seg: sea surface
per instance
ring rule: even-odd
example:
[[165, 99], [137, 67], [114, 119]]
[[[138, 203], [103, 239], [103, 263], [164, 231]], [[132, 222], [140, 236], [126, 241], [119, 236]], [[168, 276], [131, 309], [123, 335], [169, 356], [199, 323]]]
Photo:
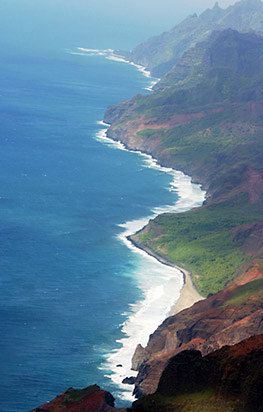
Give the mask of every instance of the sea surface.
[[131, 388], [121, 384], [121, 380], [130, 373], [130, 358], [138, 342], [146, 345], [148, 336], [165, 317], [178, 297], [182, 284], [182, 277], [180, 273], [135, 250], [126, 240], [125, 235], [142, 227], [152, 215], [174, 208], [179, 194], [181, 198], [178, 204], [179, 210], [201, 202], [203, 198], [199, 186], [191, 185], [189, 178], [160, 167], [149, 157], [127, 150], [121, 145], [105, 139], [106, 126], [101, 122], [107, 106], [129, 98], [138, 93], [146, 94], [152, 80], [136, 67], [95, 53], [87, 53], [65, 48], [51, 54], [6, 52], [0, 56], [0, 105], [0, 245], [0, 362], [1, 366], [0, 389], [0, 412], [25, 412], [50, 400], [69, 387], [81, 388], [95, 383], [112, 392], [117, 399], [117, 405], [126, 405], [131, 398]]

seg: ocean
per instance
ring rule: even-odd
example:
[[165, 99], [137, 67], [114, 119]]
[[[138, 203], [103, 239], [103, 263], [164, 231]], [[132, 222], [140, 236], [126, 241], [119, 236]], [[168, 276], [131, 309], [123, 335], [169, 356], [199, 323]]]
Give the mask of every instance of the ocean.
[[156, 214], [176, 208], [180, 211], [202, 202], [203, 196], [199, 186], [190, 184], [190, 178], [159, 166], [151, 157], [128, 151], [119, 143], [115, 143], [104, 137], [107, 127], [102, 121], [107, 106], [129, 98], [138, 93], [146, 94], [153, 80], [136, 67], [109, 57], [108, 53], [84, 52], [76, 48], [59, 49], [54, 53], [2, 53], [0, 64], [1, 73], [0, 84], [1, 101], [0, 122], [1, 169], [0, 178], [0, 232], [1, 242], [0, 335], [1, 381], [0, 412], [25, 412], [50, 400], [69, 387], [81, 388], [95, 383], [112, 392], [120, 406], [130, 403], [132, 387], [121, 384], [123, 377], [130, 376], [130, 358], [138, 343], [145, 345], [149, 335], [168, 314], [179, 295], [183, 280], [180, 272], [163, 265], [134, 248], [127, 242], [125, 235], [137, 230]]

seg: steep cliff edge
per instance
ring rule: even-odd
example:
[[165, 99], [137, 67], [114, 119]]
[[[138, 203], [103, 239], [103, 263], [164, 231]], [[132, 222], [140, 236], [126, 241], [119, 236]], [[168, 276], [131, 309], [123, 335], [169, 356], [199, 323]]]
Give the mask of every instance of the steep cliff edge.
[[165, 320], [150, 337], [148, 344], [145, 349], [144, 354], [142, 348], [140, 348], [140, 355], [141, 363], [137, 362], [138, 375], [136, 379], [135, 393], [139, 397], [143, 395], [155, 392], [161, 375], [170, 358], [176, 354], [186, 349], [195, 349], [200, 350], [203, 356], [226, 345], [235, 344], [251, 336], [263, 333], [263, 283], [262, 272], [250, 273], [250, 279], [256, 279], [248, 283], [242, 283], [247, 282], [249, 274], [238, 279], [238, 281], [217, 294], [197, 303], [191, 307]]
[[203, 357], [199, 351], [193, 350], [184, 351], [170, 359], [161, 377], [155, 394], [147, 396], [135, 402], [129, 412], [186, 412], [190, 411], [197, 412], [258, 412], [263, 411], [262, 399], [263, 391], [263, 334], [241, 342], [233, 346], [225, 346], [221, 349]]
[[258, 335], [232, 346], [225, 346], [221, 349], [203, 357], [200, 351], [194, 350], [186, 350], [170, 359], [162, 374], [155, 394], [146, 396], [133, 403], [132, 408], [124, 409], [114, 408], [114, 401], [112, 396], [95, 385], [81, 390], [69, 389], [46, 404], [30, 412], [169, 412], [263, 412], [262, 400], [263, 390], [263, 335]]

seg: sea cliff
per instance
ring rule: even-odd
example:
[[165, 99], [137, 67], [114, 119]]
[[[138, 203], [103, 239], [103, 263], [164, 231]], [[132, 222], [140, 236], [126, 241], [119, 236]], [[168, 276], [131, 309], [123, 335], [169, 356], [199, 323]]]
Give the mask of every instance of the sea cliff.
[[50, 402], [30, 412], [137, 412], [187, 412], [191, 411], [200, 412], [263, 412], [262, 401], [263, 363], [263, 334], [248, 339], [234, 346], [226, 346], [221, 349], [203, 357], [199, 350], [185, 350], [170, 359], [161, 377], [155, 393], [142, 398], [134, 403], [131, 408], [125, 409], [114, 408], [114, 400], [112, 396], [95, 385], [81, 390], [71, 388]]
[[[137, 96], [131, 100], [109, 108], [104, 120], [112, 125], [108, 130], [108, 137], [122, 141], [130, 149], [143, 151], [156, 157], [163, 165], [179, 169], [189, 174], [207, 189], [207, 199], [204, 205], [191, 211], [178, 214], [167, 213], [156, 218], [131, 239], [134, 243], [148, 252], [161, 257], [190, 271], [197, 290], [207, 299], [166, 320], [150, 338], [146, 348], [138, 347], [133, 362], [138, 370], [135, 393], [139, 396], [155, 391], [162, 373], [170, 357], [185, 349], [194, 348], [206, 354], [227, 344], [233, 344], [262, 332], [262, 306], [263, 212], [263, 182], [262, 165], [263, 157], [262, 134], [263, 83], [262, 72], [257, 69], [262, 66], [263, 38], [253, 33], [245, 34], [229, 29], [222, 32], [217, 32], [191, 52], [195, 73], [187, 73], [183, 84], [179, 82], [154, 91], [149, 97]], [[195, 56], [201, 57], [197, 65]]]

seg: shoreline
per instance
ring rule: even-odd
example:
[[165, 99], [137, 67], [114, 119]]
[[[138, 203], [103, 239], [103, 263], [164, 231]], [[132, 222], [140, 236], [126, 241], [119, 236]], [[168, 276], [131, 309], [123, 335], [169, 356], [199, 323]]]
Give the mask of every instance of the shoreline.
[[142, 250], [157, 260], [164, 265], [169, 266], [178, 270], [182, 273], [183, 277], [183, 286], [180, 292], [180, 296], [171, 309], [170, 314], [167, 316], [169, 317], [174, 315], [185, 309], [190, 307], [197, 302], [205, 299], [197, 290], [194, 285], [192, 279], [191, 272], [186, 269], [179, 266], [158, 254], [148, 247], [143, 245], [135, 240], [135, 236], [136, 236], [138, 232], [126, 238], [137, 248]]
[[[163, 213], [179, 213], [202, 205], [206, 197], [206, 193], [202, 188], [201, 184], [192, 181], [191, 177], [180, 171], [163, 165], [149, 153], [134, 149], [130, 149], [127, 144], [120, 139], [111, 138], [108, 134], [108, 129], [112, 126], [104, 121], [98, 121], [97, 123], [105, 128], [96, 134], [97, 139], [118, 149], [138, 154], [143, 157], [150, 167], [158, 169], [172, 176], [173, 179], [170, 185], [170, 191], [176, 192], [178, 197], [175, 203], [159, 207], [152, 210], [153, 215], [146, 217], [141, 225], [136, 227], [131, 231], [119, 237], [127, 247], [137, 249], [137, 253], [143, 252], [167, 268], [167, 273], [172, 270], [176, 270], [181, 277], [180, 286], [177, 294], [175, 290], [172, 294], [173, 298], [171, 301], [171, 289], [169, 290], [170, 298], [170, 302], [167, 301], [166, 310], [163, 317], [158, 320], [153, 329], [149, 330], [142, 340], [138, 336], [137, 343], [145, 347], [149, 339], [150, 334], [169, 317], [191, 306], [204, 298], [197, 291], [193, 284], [190, 272], [169, 261], [148, 248], [138, 244], [132, 239], [150, 220]], [[129, 365], [128, 369], [125, 365], [127, 360], [131, 361], [136, 349], [136, 345], [128, 355], [127, 348], [131, 336], [128, 333], [128, 337], [121, 339], [122, 347], [111, 354], [108, 358], [108, 364], [112, 373], [107, 376], [124, 391], [120, 398], [130, 401], [134, 400], [132, 393], [134, 385], [123, 384], [121, 377], [122, 371], [116, 365], [121, 364], [127, 370], [124, 377], [131, 376], [136, 376]], [[121, 61], [136, 67], [145, 77], [150, 77], [150, 73], [140, 66], [116, 56], [111, 51], [111, 56], [104, 55], [107, 59]], [[130, 324], [132, 317], [137, 315], [132, 311], [131, 315], [123, 325], [122, 332], [127, 335], [126, 326]], [[149, 289], [143, 301], [139, 302], [140, 312], [149, 298], [148, 294]], [[119, 362], [119, 356], [121, 352], [125, 352], [129, 359]], [[158, 82], [152, 82], [150, 90]], [[126, 227], [123, 224], [119, 226]]]
[[[131, 243], [135, 247], [146, 253], [150, 256], [153, 257], [162, 264], [173, 268], [179, 270], [183, 277], [183, 286], [180, 292], [179, 298], [172, 307], [168, 316], [174, 315], [179, 312], [191, 306], [198, 301], [205, 299], [196, 289], [192, 281], [191, 272], [186, 269], [179, 266], [158, 254], [148, 247], [141, 244], [134, 239], [135, 235], [143, 229], [142, 227], [131, 235], [126, 236], [127, 241]], [[191, 179], [191, 185], [197, 185], [201, 188], [201, 184], [193, 182], [191, 177], [181, 172], [161, 164], [151, 154], [143, 152], [139, 150], [130, 149], [123, 140], [118, 140], [108, 136], [108, 129], [111, 125], [102, 121], [97, 123], [106, 127], [104, 136], [98, 137], [102, 140], [115, 144], [118, 149], [139, 154], [150, 158], [162, 169], [168, 173], [168, 170], [181, 173]], [[157, 216], [163, 213], [171, 212], [174, 213], [179, 213], [183, 211], [190, 210], [196, 206], [191, 204], [191, 208], [184, 206], [182, 211], [179, 206], [180, 199], [184, 198], [181, 196], [172, 207], [174, 210], [174, 207], [180, 210], [174, 211], [165, 209], [156, 214]], [[204, 196], [202, 204], [205, 200], [205, 194]], [[150, 219], [154, 218], [154, 216], [147, 218]], [[147, 223], [149, 223], [149, 219]]]
[[[186, 269], [179, 266], [154, 252], [153, 250], [145, 246], [140, 245], [136, 242], [134, 238], [137, 233], [126, 237], [127, 240], [131, 242], [133, 246], [145, 252], [149, 255], [153, 257], [161, 263], [168, 266], [172, 267], [178, 270], [182, 273], [183, 279], [183, 286], [180, 292], [179, 298], [171, 309], [170, 313], [168, 317], [176, 314], [185, 309], [190, 307], [197, 302], [205, 299], [197, 290], [193, 283], [192, 278], [191, 272]], [[114, 50], [110, 50], [112, 51], [112, 56], [117, 58], [117, 60], [130, 64], [134, 66], [140, 71], [142, 72], [145, 77], [151, 77], [151, 72], [145, 67], [137, 64], [127, 59], [123, 56], [116, 54]], [[109, 137], [107, 133], [108, 129], [111, 125], [103, 122], [102, 120], [101, 124], [105, 125], [107, 128], [105, 137], [110, 140], [112, 140], [121, 145], [128, 151], [139, 152], [137, 153], [148, 155], [158, 162], [158, 159], [153, 158], [150, 154], [135, 150], [129, 149], [127, 145], [123, 141], [119, 140], [115, 140], [111, 137]], [[161, 79], [156, 79], [149, 88], [145, 88], [152, 92], [154, 87]], [[159, 163], [162, 168], [168, 168], [166, 167]], [[142, 230], [143, 228], [139, 229]]]
[[145, 77], [154, 79], [149, 86], [144, 88], [144, 89], [149, 91], [151, 92], [153, 91], [153, 87], [160, 81], [160, 78], [157, 78], [152, 76], [150, 71], [145, 67], [139, 64], [133, 62], [127, 59], [125, 56], [115, 53], [115, 50], [111, 49], [105, 49], [101, 50], [97, 49], [92, 49], [80, 47], [76, 47], [79, 52], [72, 52], [70, 53], [77, 54], [97, 55], [105, 57], [106, 59], [122, 63], [125, 63], [130, 65], [134, 67], [144, 75]]
[[[173, 179], [170, 185], [170, 190], [177, 193], [177, 200], [170, 205], [166, 205], [154, 208], [151, 215], [134, 221], [118, 225], [126, 229], [123, 234], [118, 235], [119, 239], [129, 248], [140, 254], [144, 254], [158, 263], [163, 267], [162, 271], [171, 274], [171, 270], [177, 271], [180, 280], [178, 291], [171, 289], [167, 289], [169, 302], [165, 299], [166, 308], [163, 307], [162, 315], [152, 328], [146, 332], [147, 328], [143, 328], [143, 339], [139, 339], [139, 335], [137, 332], [136, 346], [133, 341], [131, 349], [131, 340], [134, 340], [133, 335], [127, 334], [127, 324], [129, 328], [134, 319], [138, 319], [136, 313], [144, 312], [144, 307], [149, 308], [149, 298], [152, 306], [151, 297], [155, 285], [151, 284], [145, 295], [143, 300], [137, 303], [137, 307], [135, 312], [132, 310], [130, 317], [126, 320], [122, 326], [122, 332], [127, 336], [118, 341], [123, 346], [114, 352], [109, 356], [106, 364], [113, 374], [107, 376], [124, 391], [120, 398], [129, 401], [134, 401], [134, 397], [132, 396], [133, 386], [121, 383], [124, 377], [136, 376], [130, 366], [125, 365], [130, 362], [139, 343], [144, 347], [146, 346], [150, 336], [167, 318], [192, 305], [203, 298], [197, 291], [193, 285], [190, 273], [185, 269], [180, 267], [155, 253], [151, 249], [144, 247], [131, 239], [148, 224], [149, 220], [154, 218], [163, 213], [179, 213], [202, 205], [205, 199], [205, 192], [200, 185], [192, 181], [191, 177], [170, 167], [166, 167], [159, 163], [157, 159], [150, 154], [137, 150], [130, 149], [122, 140], [109, 137], [107, 133], [110, 125], [101, 120], [96, 123], [104, 128], [96, 133], [96, 139], [119, 150], [122, 150], [142, 156], [145, 160], [147, 167], [158, 169], [170, 175]], [[123, 368], [117, 367], [118, 364], [122, 364]], [[124, 371], [126, 369], [125, 375], [120, 376]], [[173, 278], [175, 281], [176, 277], [174, 272]], [[124, 352], [126, 360], [123, 359]], [[138, 286], [141, 290], [145, 290]]]

